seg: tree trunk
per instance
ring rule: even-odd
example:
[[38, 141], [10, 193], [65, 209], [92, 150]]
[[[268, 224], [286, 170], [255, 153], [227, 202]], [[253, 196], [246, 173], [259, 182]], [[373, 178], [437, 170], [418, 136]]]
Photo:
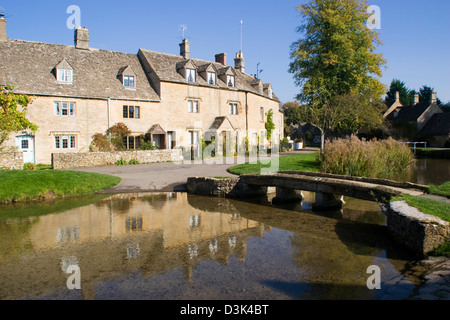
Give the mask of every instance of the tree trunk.
[[321, 135], [320, 142], [320, 152], [322, 155], [324, 151], [325, 137], [325, 133], [323, 129], [321, 128], [319, 128], [320, 132], [320, 137]]

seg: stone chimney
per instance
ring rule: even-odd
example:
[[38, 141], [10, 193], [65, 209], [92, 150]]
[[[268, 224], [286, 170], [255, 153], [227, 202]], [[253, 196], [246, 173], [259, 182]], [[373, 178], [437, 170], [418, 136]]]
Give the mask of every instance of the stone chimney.
[[184, 57], [186, 59], [190, 59], [190, 44], [187, 39], [183, 39], [182, 43], [178, 44], [180, 45], [180, 55]]
[[417, 93], [414, 94], [413, 106], [419, 103], [419, 94]]
[[437, 94], [436, 92], [432, 92], [431, 95], [431, 104], [436, 103], [437, 103]]
[[4, 16], [4, 14], [0, 14], [0, 41], [7, 41], [7, 30], [6, 26], [7, 24], [6, 20]]
[[75, 47], [78, 49], [89, 49], [89, 30], [85, 28], [78, 27], [75, 31]]
[[396, 91], [395, 96], [395, 102], [400, 102], [400, 95], [399, 91]]
[[245, 73], [245, 58], [244, 60], [243, 55], [242, 51], [241, 51], [236, 54], [235, 63], [235, 69], [241, 71], [243, 73]]
[[227, 57], [226, 53], [219, 53], [221, 54], [216, 54], [215, 57], [215, 61], [218, 63], [220, 63], [225, 66], [227, 65]]

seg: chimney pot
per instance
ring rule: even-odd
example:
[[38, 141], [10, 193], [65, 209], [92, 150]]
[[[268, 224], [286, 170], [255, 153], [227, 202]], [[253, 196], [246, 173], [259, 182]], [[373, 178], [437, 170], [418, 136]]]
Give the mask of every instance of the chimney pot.
[[431, 97], [431, 102], [432, 104], [437, 102], [437, 94], [436, 92], [432, 92]]
[[419, 95], [417, 92], [415, 95], [414, 93], [414, 98], [413, 105], [415, 105], [419, 103]]
[[236, 54], [235, 63], [235, 69], [241, 71], [243, 73], [245, 73], [245, 60], [244, 60], [242, 51]]
[[226, 53], [221, 53], [216, 55], [215, 56], [215, 61], [218, 63], [220, 63], [225, 66], [227, 65], [227, 57]]
[[190, 44], [187, 39], [183, 39], [182, 43], [180, 43], [180, 55], [184, 57], [186, 59], [190, 59]]
[[77, 27], [79, 28], [75, 29], [75, 47], [78, 49], [89, 49], [89, 30], [86, 28]]
[[0, 41], [7, 41], [7, 29], [6, 27], [7, 23], [6, 19], [5, 19], [3, 14], [0, 14]]

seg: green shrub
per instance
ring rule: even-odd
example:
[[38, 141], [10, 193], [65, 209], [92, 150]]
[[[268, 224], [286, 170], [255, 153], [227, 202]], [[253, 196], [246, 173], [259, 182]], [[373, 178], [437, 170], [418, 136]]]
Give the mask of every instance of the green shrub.
[[116, 164], [114, 165], [120, 166], [127, 165], [127, 161], [126, 161], [122, 158], [114, 163]]
[[35, 170], [37, 169], [37, 165], [33, 163], [25, 163], [24, 166], [24, 170], [36, 171]]
[[371, 141], [361, 140], [354, 135], [345, 139], [336, 139], [332, 141], [328, 141], [325, 145], [323, 154], [320, 156], [321, 170], [323, 172], [343, 175], [376, 178], [394, 178], [411, 169], [414, 158], [413, 154], [407, 146], [396, 141], [391, 138], [384, 140], [375, 140]]
[[139, 163], [141, 162], [136, 159], [132, 159], [127, 163], [130, 165], [134, 165], [141, 164]]
[[143, 141], [141, 144], [139, 149], [142, 150], [155, 150], [157, 149], [153, 144], [151, 141]]

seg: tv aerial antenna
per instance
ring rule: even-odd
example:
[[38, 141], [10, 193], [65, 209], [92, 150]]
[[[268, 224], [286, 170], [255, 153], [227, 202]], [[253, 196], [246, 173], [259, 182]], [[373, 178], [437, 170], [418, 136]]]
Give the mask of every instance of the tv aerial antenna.
[[240, 20], [240, 53], [244, 52], [243, 51], [243, 20]]
[[8, 14], [7, 14], [5, 9], [2, 7], [0, 7], [0, 18], [4, 18], [12, 16]]
[[257, 66], [256, 80], [257, 79], [259, 79], [260, 75], [264, 70], [260, 69], [260, 64], [258, 61]]
[[182, 31], [182, 38], [184, 41], [185, 37], [185, 34], [187, 29], [188, 29], [187, 25], [182, 25], [178, 28]]

